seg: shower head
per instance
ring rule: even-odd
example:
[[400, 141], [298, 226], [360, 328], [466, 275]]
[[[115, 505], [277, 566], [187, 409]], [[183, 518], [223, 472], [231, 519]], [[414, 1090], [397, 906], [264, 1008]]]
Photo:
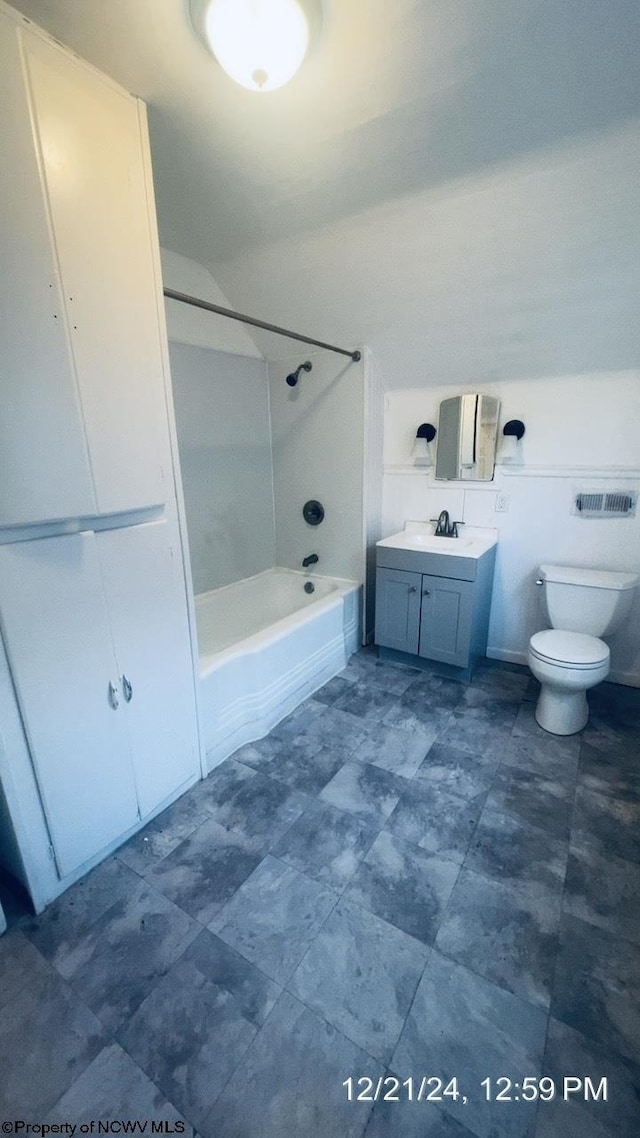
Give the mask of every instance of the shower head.
[[306, 361], [300, 365], [297, 369], [286, 377], [286, 383], [291, 387], [295, 387], [298, 383], [300, 372], [303, 371], [310, 372], [312, 369], [312, 365], [310, 361]]

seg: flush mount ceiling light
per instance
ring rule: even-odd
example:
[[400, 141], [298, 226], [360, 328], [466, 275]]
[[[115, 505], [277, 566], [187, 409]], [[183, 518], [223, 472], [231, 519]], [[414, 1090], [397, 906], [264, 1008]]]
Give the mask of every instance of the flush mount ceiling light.
[[192, 20], [197, 31], [228, 75], [246, 89], [263, 92], [274, 90], [288, 82], [299, 69], [307, 53], [310, 41], [319, 24], [320, 14], [320, 0], [190, 0]]

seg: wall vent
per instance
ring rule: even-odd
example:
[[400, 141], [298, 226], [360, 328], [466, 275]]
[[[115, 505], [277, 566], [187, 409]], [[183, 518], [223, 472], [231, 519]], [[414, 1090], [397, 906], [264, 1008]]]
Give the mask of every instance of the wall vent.
[[615, 491], [611, 492], [595, 491], [581, 491], [575, 495], [573, 512], [583, 517], [596, 517], [605, 518], [634, 516], [636, 511], [637, 495], [636, 491]]

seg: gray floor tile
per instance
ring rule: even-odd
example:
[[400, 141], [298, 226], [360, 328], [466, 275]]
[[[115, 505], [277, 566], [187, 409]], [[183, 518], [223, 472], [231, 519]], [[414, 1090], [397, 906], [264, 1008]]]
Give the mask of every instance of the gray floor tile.
[[338, 894], [268, 855], [215, 919], [210, 929], [278, 983], [284, 983], [299, 963], [307, 948], [336, 902]]
[[[396, 1135], [406, 1138], [471, 1138], [472, 1132], [451, 1116], [443, 1112], [434, 1102], [408, 1101], [406, 1097], [406, 1090], [401, 1090], [398, 1096], [398, 1101], [380, 1101], [375, 1105], [364, 1138], [391, 1138]], [[387, 1093], [393, 1093], [393, 1084], [387, 1083]], [[416, 1095], [419, 1090], [419, 1079], [417, 1085]], [[424, 1093], [429, 1093], [432, 1085]]]
[[303, 873], [341, 892], [353, 876], [363, 857], [371, 846], [378, 832], [377, 827], [347, 811], [340, 810], [322, 801], [312, 803], [281, 838], [274, 848], [273, 853], [284, 862]]
[[384, 691], [381, 687], [363, 682], [345, 683], [345, 689], [333, 705], [336, 710], [341, 710], [362, 719], [381, 720], [394, 704], [396, 696], [392, 693]]
[[460, 1090], [467, 1096], [468, 1102], [446, 1100], [439, 1106], [481, 1138], [530, 1138], [535, 1121], [535, 1104], [487, 1102], [480, 1084], [484, 1078], [506, 1075], [518, 1081], [526, 1070], [533, 1077], [541, 1071], [547, 1020], [545, 1013], [462, 967], [445, 960], [433, 949], [390, 1067], [400, 1078], [419, 1077], [428, 1072], [446, 1080], [458, 1076]]
[[123, 1120], [146, 1122], [149, 1131], [152, 1122], [171, 1127], [184, 1123], [183, 1118], [162, 1093], [116, 1042], [106, 1046], [59, 1100], [47, 1117], [47, 1123], [86, 1125], [96, 1120], [119, 1122]]
[[[528, 736], [541, 739], [548, 738], [549, 733], [544, 730], [537, 722], [535, 715], [535, 705], [529, 702], [523, 702], [518, 712], [514, 725], [513, 732], [514, 736]], [[568, 736], [564, 738], [572, 741], [576, 741], [576, 736]]]
[[562, 841], [569, 836], [573, 798], [571, 787], [564, 781], [545, 777], [515, 768], [502, 766], [497, 772], [486, 802], [487, 809], [493, 812], [505, 814], [539, 828]]
[[4, 1006], [0, 1019], [0, 1115], [5, 1119], [23, 1119], [30, 1122], [40, 1122], [46, 1113], [100, 1052], [107, 1041], [103, 1026], [51, 967], [39, 974]]
[[342, 750], [338, 751], [332, 747], [320, 747], [317, 740], [309, 740], [298, 737], [283, 747], [279, 754], [274, 757], [268, 768], [269, 776], [285, 784], [291, 788], [312, 795], [317, 795], [342, 766], [345, 760]]
[[262, 1025], [273, 1007], [282, 988], [209, 930], [203, 930], [182, 956], [181, 961], [192, 963], [205, 978], [233, 996], [244, 1018], [258, 1026]]
[[417, 729], [414, 733], [377, 723], [367, 725], [367, 735], [363, 743], [354, 750], [352, 757], [362, 762], [367, 762], [408, 778], [413, 777], [436, 739], [436, 734], [434, 730]]
[[526, 702], [537, 703], [539, 696], [541, 687], [539, 682], [535, 677], [531, 676], [527, 687], [524, 692], [523, 699]]
[[118, 1035], [122, 1044], [149, 1077], [181, 1112], [189, 1123], [198, 1129], [203, 1126], [216, 1099], [244, 1056], [259, 1028], [245, 1018], [235, 998], [226, 990], [205, 977], [191, 961], [179, 961], [156, 986]]
[[283, 993], [281, 999], [249, 1049], [242, 1063], [217, 1101], [201, 1131], [203, 1138], [301, 1138], [361, 1138], [371, 1111], [371, 1103], [348, 1102], [343, 1083], [350, 1075], [363, 1072], [375, 1079], [383, 1075], [382, 1067], [287, 993]]
[[290, 991], [369, 1054], [384, 1061], [389, 1058], [397, 1041], [423, 969], [429, 950], [417, 941], [352, 902], [342, 899], [330, 915], [287, 986]]
[[77, 943], [64, 959], [58, 958], [55, 965], [71, 982], [74, 989], [108, 1028], [114, 1031], [130, 1017], [158, 980], [184, 951], [199, 932], [201, 927], [195, 921], [150, 885], [138, 878], [139, 886], [104, 914]]
[[304, 701], [270, 731], [270, 738], [274, 740], [290, 740], [309, 728], [315, 720], [324, 716], [327, 710], [327, 705], [317, 700], [312, 696]]
[[450, 709], [439, 707], [432, 702], [425, 693], [423, 688], [418, 689], [409, 689], [399, 696], [383, 716], [383, 723], [388, 726], [411, 732], [422, 730], [438, 735], [448, 722], [451, 714]]
[[532, 882], [520, 882], [515, 886], [506, 885], [463, 868], [454, 888], [435, 942], [437, 949], [444, 955], [466, 966], [501, 987], [542, 1008], [549, 1008], [558, 946], [558, 933], [561, 909], [561, 891], [551, 890]]
[[222, 907], [262, 861], [263, 851], [255, 840], [241, 833], [226, 829], [210, 816], [194, 833], [148, 873], [148, 880], [174, 903], [204, 925], [208, 924]]
[[568, 853], [568, 841], [556, 839], [544, 831], [509, 815], [498, 813], [485, 808], [481, 816], [465, 860], [465, 868], [478, 872], [507, 884], [517, 885], [519, 881], [536, 881], [553, 889], [561, 890], [564, 882]]
[[496, 764], [481, 754], [458, 748], [441, 739], [432, 746], [415, 775], [416, 782], [434, 783], [444, 790], [463, 798], [473, 799], [487, 791], [491, 785], [495, 772]]
[[457, 707], [464, 700], [465, 686], [455, 680], [444, 678], [429, 671], [425, 671], [420, 673], [406, 690], [408, 698], [414, 696], [419, 700], [424, 700], [430, 707], [450, 711]]
[[441, 734], [442, 740], [453, 746], [473, 753], [486, 755], [499, 763], [509, 742], [518, 705], [508, 701], [494, 700], [489, 706], [477, 707], [460, 706], [452, 712]]
[[[282, 738], [267, 735], [262, 739], [246, 744], [234, 753], [233, 761], [244, 767], [248, 767], [255, 770], [267, 772], [272, 758], [279, 753], [283, 745]], [[212, 774], [221, 768], [215, 768]]]
[[420, 669], [410, 668], [405, 665], [395, 662], [378, 660], [374, 669], [369, 671], [366, 677], [366, 682], [372, 686], [389, 694], [396, 696], [402, 695], [411, 685], [416, 678], [423, 674]]
[[437, 784], [418, 783], [414, 780], [402, 795], [385, 828], [400, 838], [431, 852], [460, 863], [464, 858], [484, 804], [485, 795], [468, 801], [441, 789]]
[[596, 713], [592, 713], [586, 726], [581, 735], [582, 744], [592, 746], [597, 750], [606, 752], [610, 751], [627, 756], [633, 751], [637, 752], [640, 741], [639, 731], [636, 723], [636, 728], [631, 730], [618, 722], [612, 715], [600, 715]]
[[605, 856], [613, 855], [634, 862], [640, 862], [640, 802], [627, 802], [578, 787], [575, 799], [572, 834], [577, 840], [589, 844]]
[[628, 729], [637, 734], [640, 730], [640, 688], [607, 682], [600, 685], [590, 693], [592, 713], [595, 719], [605, 719], [622, 729]]
[[381, 826], [397, 804], [404, 788], [409, 786], [408, 781], [397, 775], [373, 765], [349, 760], [323, 789], [319, 798], [343, 810], [349, 811], [364, 820]]
[[[640, 1100], [640, 1067], [628, 1063], [589, 1040], [585, 1036], [551, 1017], [549, 1025], [543, 1073], [553, 1079], [559, 1092], [554, 1099], [539, 1105], [536, 1138], [613, 1138], [634, 1138], [638, 1132], [638, 1104]], [[563, 1095], [564, 1078], [568, 1075], [591, 1080], [592, 1088], [599, 1089], [602, 1079], [606, 1080], [607, 1100], [586, 1098], [584, 1089], [579, 1093], [572, 1093], [566, 1101]]]
[[247, 839], [262, 843], [264, 850], [274, 844], [304, 810], [309, 803], [309, 798], [302, 793], [257, 772], [254, 777], [248, 781], [225, 803], [215, 812], [215, 818], [221, 825], [242, 835]]
[[502, 756], [503, 765], [531, 772], [543, 777], [573, 785], [577, 775], [580, 744], [578, 736], [570, 737], [571, 746], [566, 739], [548, 735], [544, 738], [524, 735], [513, 735], [507, 744]]
[[[640, 692], [607, 683], [590, 692], [590, 721], [580, 735], [562, 738], [541, 731], [533, 715], [538, 686], [525, 670], [485, 661], [468, 686], [379, 659], [367, 648], [351, 659], [345, 671], [258, 742], [242, 748], [36, 919], [22, 915], [0, 945], [0, 1040], [0, 1076], [9, 1116], [66, 1121], [69, 1116], [144, 1116], [198, 1122], [202, 1138], [362, 1137], [402, 1134], [404, 1138], [519, 1138], [533, 1134], [535, 1108], [484, 1102], [483, 1077], [538, 1075], [551, 963], [557, 950], [546, 1067], [557, 1080], [564, 1074], [610, 1078], [609, 1103], [538, 1103], [535, 1138], [636, 1138], [640, 1042], [640, 812]], [[456, 1075], [469, 1103], [348, 1103], [344, 1079], [385, 1074], [370, 1052], [386, 1056], [399, 1029], [397, 1076]], [[554, 940], [571, 820], [574, 829], [560, 938]], [[144, 1071], [112, 1038], [131, 1031]], [[319, 1016], [281, 989], [285, 981], [318, 1009]], [[412, 1007], [411, 996], [424, 961], [427, 967]]]
[[117, 851], [117, 858], [136, 872], [143, 875], [171, 852], [210, 816], [209, 810], [198, 789], [204, 783], [199, 783], [139, 832], [124, 846]]
[[600, 749], [584, 742], [581, 747], [578, 777], [579, 785], [586, 790], [631, 802], [640, 803], [640, 764], [638, 760], [640, 745], [632, 751], [625, 751], [620, 748]]
[[251, 764], [244, 764], [235, 756], [227, 759], [211, 771], [206, 779], [200, 782], [194, 789], [198, 795], [198, 802], [210, 812], [214, 812], [236, 794], [238, 790], [254, 776], [254, 771]]
[[73, 960], [74, 952], [85, 936], [112, 906], [140, 888], [139, 876], [113, 856], [102, 863], [53, 902], [41, 915], [27, 919], [21, 926], [24, 932], [44, 956], [65, 973], [65, 967]]
[[[470, 705], [474, 704], [474, 695], [484, 695], [491, 699], [505, 700], [518, 702], [524, 698], [529, 685], [530, 675], [527, 671], [512, 671], [496, 666], [485, 666], [481, 665], [474, 675], [472, 683], [465, 690], [465, 696], [464, 702]], [[465, 697], [471, 696], [470, 700]]]
[[298, 733], [291, 737], [315, 742], [322, 746], [330, 747], [337, 754], [342, 754], [346, 760], [354, 749], [362, 743], [366, 737], [367, 722], [360, 718], [339, 709], [333, 705], [323, 707], [323, 712], [305, 724], [301, 724]]
[[355, 682], [355, 677], [352, 675], [348, 678], [341, 674], [334, 677], [314, 694], [314, 699], [329, 706], [335, 703], [338, 698], [348, 692], [351, 683]]
[[565, 911], [580, 919], [604, 929], [615, 936], [619, 936], [640, 944], [640, 865], [612, 857], [603, 857], [587, 845], [574, 845], [571, 850], [567, 871], [564, 902]]
[[453, 862], [438, 857], [383, 831], [371, 847], [346, 892], [346, 898], [356, 902], [403, 931], [427, 944], [432, 944], [459, 871], [458, 866]]
[[39, 979], [46, 978], [50, 975], [50, 967], [40, 953], [19, 928], [13, 927], [0, 938], [0, 1014], [3, 1007], [17, 996], [24, 988], [33, 984]]
[[553, 1016], [579, 1031], [612, 1053], [616, 1053], [632, 1061], [637, 1061], [640, 1051], [640, 948], [625, 940], [615, 938], [605, 931], [566, 914], [562, 919], [559, 951], [551, 1010]]

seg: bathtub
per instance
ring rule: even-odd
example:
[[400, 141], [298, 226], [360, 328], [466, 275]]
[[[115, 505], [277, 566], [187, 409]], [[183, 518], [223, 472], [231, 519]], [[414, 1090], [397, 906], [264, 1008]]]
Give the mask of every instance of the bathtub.
[[[361, 620], [361, 587], [357, 582], [302, 574], [293, 570], [273, 568], [255, 576], [195, 597], [200, 673], [200, 720], [209, 771], [244, 744], [262, 737], [302, 701], [345, 667], [348, 657], [359, 648]], [[309, 595], [303, 590], [305, 582], [312, 581], [315, 591]]]

